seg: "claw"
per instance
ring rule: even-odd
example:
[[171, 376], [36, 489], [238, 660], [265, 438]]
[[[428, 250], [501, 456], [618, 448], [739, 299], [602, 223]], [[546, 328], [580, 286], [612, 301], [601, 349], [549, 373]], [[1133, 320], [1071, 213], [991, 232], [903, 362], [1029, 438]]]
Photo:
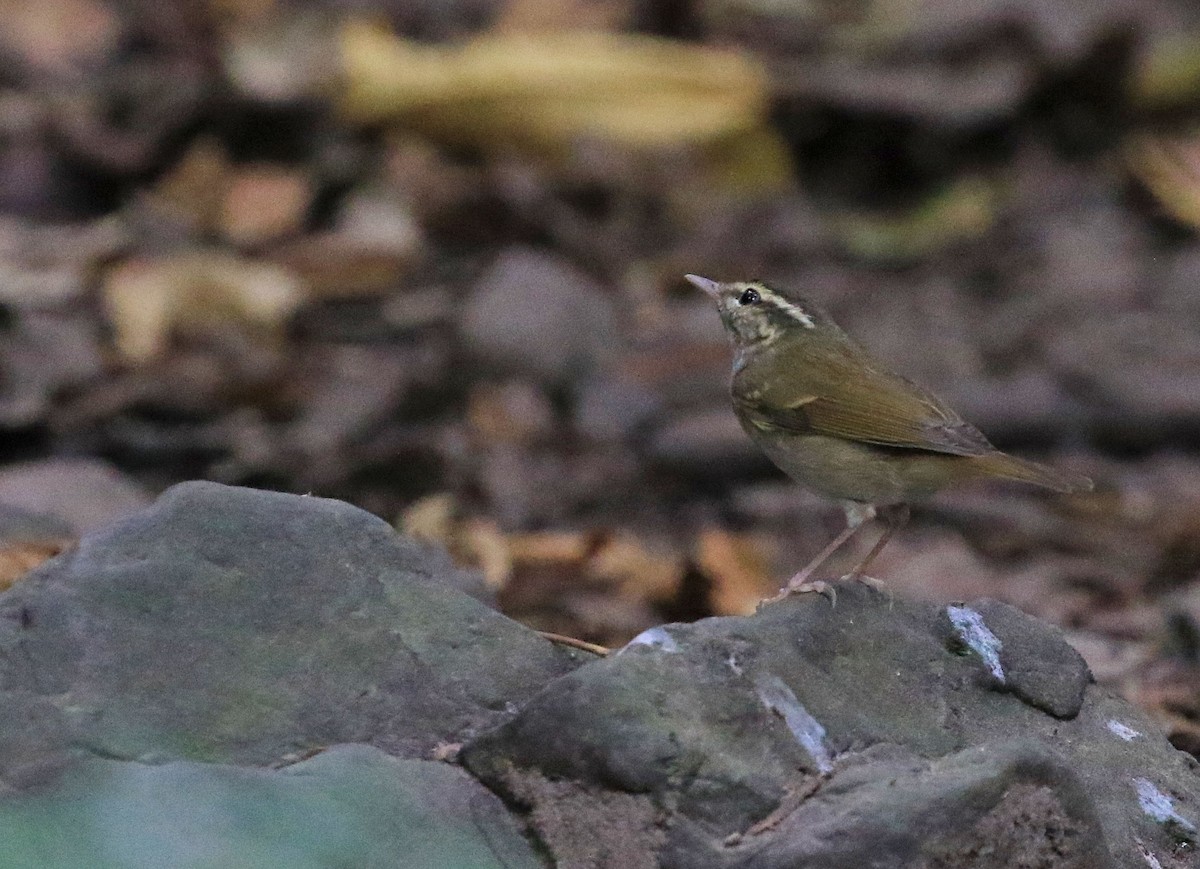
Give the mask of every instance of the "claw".
[[894, 593], [888, 584], [884, 581], [868, 575], [859, 573], [850, 573], [841, 577], [842, 581], [855, 581], [860, 583], [887, 597], [889, 605], [889, 610], [894, 609]]
[[794, 584], [790, 582], [786, 585], [774, 596], [763, 601], [763, 605], [777, 602], [796, 594], [815, 593], [827, 597], [831, 603], [831, 608], [836, 607], [836, 590], [832, 585], [820, 580], [812, 580]]

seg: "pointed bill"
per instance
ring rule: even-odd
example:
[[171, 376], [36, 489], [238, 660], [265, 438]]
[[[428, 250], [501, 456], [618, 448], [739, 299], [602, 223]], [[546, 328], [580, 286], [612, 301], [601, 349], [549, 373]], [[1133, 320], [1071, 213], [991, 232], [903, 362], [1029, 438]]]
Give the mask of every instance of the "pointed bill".
[[694, 286], [703, 291], [715, 299], [719, 297], [719, 283], [715, 281], [699, 276], [692, 274], [685, 274], [685, 279]]

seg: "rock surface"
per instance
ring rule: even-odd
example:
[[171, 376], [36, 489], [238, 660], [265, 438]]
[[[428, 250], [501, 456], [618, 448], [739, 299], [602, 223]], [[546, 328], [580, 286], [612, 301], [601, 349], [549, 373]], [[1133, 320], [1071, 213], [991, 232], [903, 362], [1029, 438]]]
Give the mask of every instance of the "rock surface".
[[[747, 618], [713, 619], [649, 631], [617, 654], [563, 676], [527, 704], [516, 717], [467, 745], [462, 756], [469, 769], [512, 800], [533, 805], [532, 819], [544, 841], [558, 841], [562, 828], [539, 813], [543, 802], [572, 787], [590, 829], [613, 832], [613, 844], [638, 836], [666, 867], [990, 867], [994, 866], [1109, 867], [1144, 865], [1143, 849], [1164, 867], [1188, 865], [1200, 816], [1200, 781], [1188, 756], [1174, 750], [1141, 713], [1090, 685], [1086, 665], [1056, 631], [1007, 606], [989, 601], [947, 608], [888, 601], [861, 587], [842, 588], [835, 610], [820, 596], [797, 597]], [[555, 854], [566, 865], [575, 856], [565, 847]], [[614, 792], [637, 803], [613, 801]]]
[[[385, 522], [338, 502], [196, 483], [173, 488], [149, 509], [83, 539], [76, 549], [48, 562], [0, 597], [0, 841], [14, 865], [73, 866], [94, 852], [103, 867], [174, 865], [355, 865], [419, 869], [534, 866], [641, 867], [946, 869], [1160, 867], [1194, 866], [1200, 816], [1200, 779], [1190, 756], [1174, 750], [1145, 715], [1092, 685], [1086, 665], [1058, 632], [1008, 605], [987, 600], [945, 607], [887, 599], [855, 584], [841, 588], [836, 609], [820, 596], [796, 597], [748, 616], [653, 628], [605, 660], [557, 648], [458, 590], [472, 583], [444, 557], [396, 535]], [[461, 742], [462, 769], [436, 763]]]
[[18, 783], [74, 747], [115, 759], [182, 759], [260, 764], [339, 742], [365, 742], [402, 757], [426, 757], [438, 742], [455, 742], [502, 721], [547, 681], [575, 667], [573, 657], [452, 587], [467, 581], [444, 556], [397, 536], [385, 522], [344, 503], [199, 483], [175, 486], [150, 508], [104, 531], [84, 537], [76, 549], [44, 565], [0, 598], [0, 782]]
[[94, 758], [78, 763], [51, 787], [22, 800], [0, 801], [0, 838], [5, 866], [37, 866], [41, 869], [156, 869], [160, 867], [283, 867], [311, 869], [333, 866], [480, 869], [537, 869], [542, 865], [499, 799], [462, 771], [434, 761], [398, 760], [372, 747], [336, 746], [308, 760], [276, 770], [179, 761], [156, 765]]

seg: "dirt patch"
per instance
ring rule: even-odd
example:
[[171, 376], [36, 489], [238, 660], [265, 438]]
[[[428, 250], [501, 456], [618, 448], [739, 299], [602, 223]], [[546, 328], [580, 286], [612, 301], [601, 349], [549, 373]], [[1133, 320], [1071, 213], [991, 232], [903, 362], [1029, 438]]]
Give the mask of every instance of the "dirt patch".
[[660, 813], [648, 796], [622, 793], [586, 787], [572, 781], [553, 781], [535, 772], [513, 770], [504, 775], [503, 788], [521, 804], [528, 807], [527, 820], [560, 869], [658, 869], [658, 852], [666, 842], [666, 833], [660, 824]]
[[1026, 784], [1018, 784], [1009, 789], [999, 803], [960, 838], [928, 848], [924, 860], [916, 865], [921, 869], [1085, 869], [1088, 852], [1080, 838], [1084, 828], [1067, 814], [1057, 796], [1049, 787]]

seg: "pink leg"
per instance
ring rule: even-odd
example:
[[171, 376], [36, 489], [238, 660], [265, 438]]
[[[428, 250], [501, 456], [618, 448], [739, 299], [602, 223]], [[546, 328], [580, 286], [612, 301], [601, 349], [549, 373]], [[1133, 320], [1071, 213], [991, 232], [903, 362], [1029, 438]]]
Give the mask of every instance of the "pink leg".
[[895, 532], [899, 530], [908, 522], [910, 515], [910, 508], [906, 505], [900, 505], [893, 511], [887, 511], [884, 515], [885, 528], [883, 533], [865, 557], [843, 578], [860, 580], [871, 579], [865, 576], [866, 570], [882, 550]]
[[894, 605], [894, 594], [884, 581], [867, 575], [866, 571], [875, 558], [883, 549], [894, 533], [906, 524], [910, 516], [910, 508], [906, 505], [900, 505], [893, 510], [889, 510], [884, 514], [885, 528], [883, 533], [868, 553], [851, 572], [842, 578], [860, 582], [881, 593], [886, 594], [889, 600], [889, 608]]
[[823, 581], [810, 581], [810, 577], [834, 553], [859, 531], [863, 524], [875, 516], [876, 511], [873, 505], [856, 502], [845, 502], [843, 506], [847, 520], [846, 527], [814, 558], [801, 570], [793, 576], [779, 593], [765, 602], [774, 602], [794, 594], [814, 592], [828, 596], [832, 605], [836, 605], [836, 593], [832, 587]]

